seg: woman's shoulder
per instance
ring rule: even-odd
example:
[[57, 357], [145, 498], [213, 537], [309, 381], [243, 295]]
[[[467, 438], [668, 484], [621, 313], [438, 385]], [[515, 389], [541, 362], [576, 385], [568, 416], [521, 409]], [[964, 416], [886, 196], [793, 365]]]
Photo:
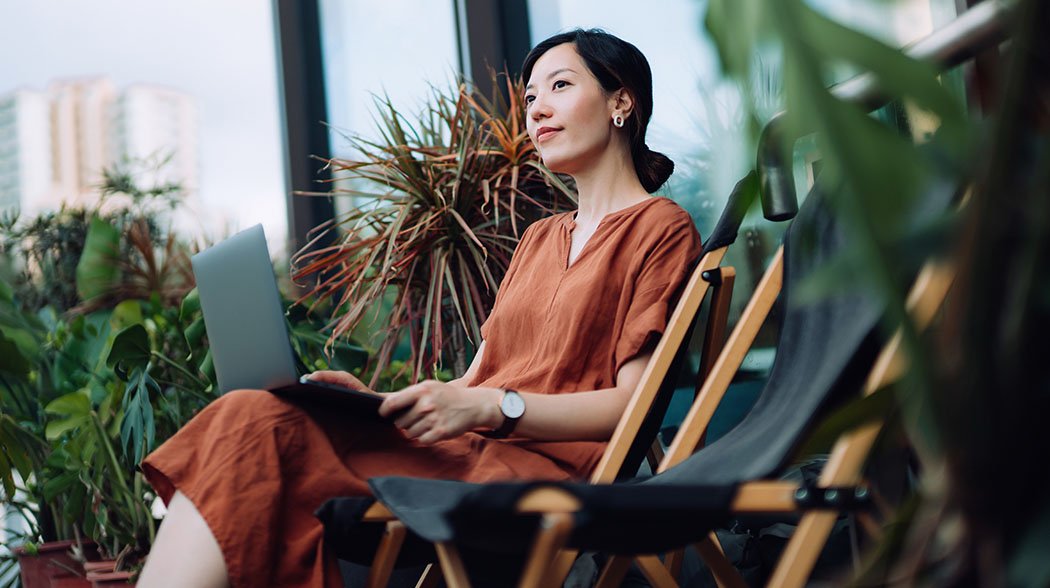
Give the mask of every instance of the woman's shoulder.
[[694, 226], [694, 223], [690, 214], [676, 202], [669, 198], [661, 196], [653, 196], [644, 211], [647, 220], [652, 222], [669, 223], [677, 228], [687, 225]]
[[623, 229], [636, 234], [643, 238], [650, 240], [660, 240], [671, 234], [689, 235], [699, 237], [694, 221], [689, 213], [673, 200], [660, 196], [654, 196], [625, 210], [618, 220], [622, 225]]

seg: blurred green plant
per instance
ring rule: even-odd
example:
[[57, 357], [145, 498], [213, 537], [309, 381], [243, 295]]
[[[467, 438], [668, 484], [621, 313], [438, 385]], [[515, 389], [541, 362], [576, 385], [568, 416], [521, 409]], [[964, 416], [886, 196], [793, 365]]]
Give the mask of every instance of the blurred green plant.
[[[411, 381], [432, 373], [449, 357], [456, 376], [466, 370], [468, 348], [481, 342], [480, 327], [491, 309], [495, 294], [522, 230], [535, 219], [571, 208], [575, 198], [569, 185], [542, 165], [526, 133], [520, 79], [497, 83], [493, 73], [496, 96], [485, 96], [465, 83], [447, 93], [433, 87], [428, 104], [414, 121], [395, 109], [389, 98], [376, 98], [378, 140], [347, 137], [360, 158], [327, 160], [336, 177], [352, 186], [314, 195], [345, 195], [355, 197], [356, 205], [350, 212], [315, 229], [318, 234], [338, 233], [338, 244], [317, 249], [304, 248], [293, 260], [293, 278], [309, 286], [311, 301], [332, 303], [331, 342], [348, 335], [365, 321], [392, 288], [395, 298], [376, 335], [380, 340], [370, 368], [373, 374], [386, 373], [403, 333], [408, 333], [411, 350], [409, 364]], [[380, 376], [372, 376], [370, 385], [377, 386]]]
[[[109, 170], [95, 208], [65, 208], [20, 222], [16, 215], [7, 216], [0, 227], [0, 435], [0, 500], [9, 517], [17, 517], [22, 530], [7, 538], [32, 548], [37, 543], [83, 537], [97, 542], [103, 555], [117, 559], [118, 569], [134, 566], [148, 551], [156, 529], [150, 506], [155, 498], [136, 465], [217, 396], [217, 385], [200, 304], [188, 259], [195, 247], [164, 226], [161, 215], [179, 189], [171, 186], [143, 191], [126, 172]], [[295, 306], [288, 317], [293, 346], [311, 369], [344, 369], [360, 373], [368, 355], [360, 346], [339, 342], [324, 356], [325, 337], [318, 333], [326, 320], [323, 306], [312, 316]], [[0, 556], [0, 577], [14, 582], [11, 554]], [[379, 379], [399, 384], [398, 373], [381, 373]]]
[[[910, 369], [907, 380], [884, 394], [845, 408], [826, 423], [820, 434], [838, 433], [877, 417], [897, 416], [905, 440], [917, 453], [920, 468], [915, 489], [857, 582], [863, 585], [930, 583], [938, 585], [1046, 585], [1050, 580], [1050, 503], [1044, 491], [1050, 476], [1043, 450], [1050, 442], [1041, 418], [1050, 407], [1050, 381], [1039, 360], [1050, 325], [1050, 275], [1045, 270], [1050, 251], [1050, 158], [1048, 87], [1050, 5], [1038, 0], [1000, 3], [1010, 8], [1010, 44], [1002, 50], [1003, 75], [984, 122], [973, 121], [942, 84], [934, 67], [824, 17], [802, 0], [710, 0], [705, 25], [717, 42], [723, 68], [743, 85], [750, 83], [751, 56], [761, 47], [775, 46], [783, 50], [786, 102], [784, 151], [789, 152], [793, 139], [814, 132], [822, 157], [821, 182], [857, 245], [809, 286], [811, 296], [837, 288], [869, 288], [889, 304], [889, 323], [903, 324]], [[920, 339], [905, 318], [904, 303], [907, 285], [896, 271], [904, 258], [925, 259], [949, 254], [960, 274], [937, 336]], [[832, 70], [844, 64], [869, 73], [885, 96], [906, 107], [895, 112], [921, 112], [936, 119], [939, 128], [919, 147], [910, 137], [826, 89]], [[968, 191], [968, 201], [960, 212], [921, 226], [910, 215], [939, 181]], [[762, 121], [755, 115], [752, 128], [757, 132]]]
[[[151, 198], [171, 199], [178, 188], [169, 187], [143, 195], [124, 178], [119, 184], [101, 186], [102, 197], [95, 208], [63, 208], [20, 223], [14, 214], [4, 218], [0, 251], [4, 279], [0, 297], [0, 347], [4, 351], [0, 369], [0, 480], [4, 505], [20, 514], [26, 531], [19, 540], [30, 544], [82, 536], [96, 540], [104, 553], [128, 564], [147, 550], [153, 535], [153, 519], [149, 509], [151, 496], [135, 466], [158, 443], [172, 434], [213, 397], [214, 379], [188, 263], [190, 247], [163, 228]], [[126, 189], [140, 194], [113, 206]], [[108, 182], [121, 179], [117, 170], [105, 173]]]

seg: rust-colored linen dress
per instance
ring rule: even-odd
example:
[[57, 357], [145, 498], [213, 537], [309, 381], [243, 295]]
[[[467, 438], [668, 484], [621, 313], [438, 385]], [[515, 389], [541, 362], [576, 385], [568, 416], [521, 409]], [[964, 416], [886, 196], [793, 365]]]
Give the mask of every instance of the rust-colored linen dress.
[[[427, 446], [405, 438], [394, 426], [358, 421], [351, 415], [296, 405], [263, 391], [239, 390], [218, 398], [144, 461], [141, 470], [166, 504], [178, 488], [197, 508], [220, 544], [233, 586], [342, 586], [335, 559], [324, 552], [322, 527], [312, 513], [330, 497], [368, 494], [367, 479], [378, 476], [407, 475], [479, 482], [528, 479], [584, 479], [600, 459], [605, 442], [546, 442], [517, 438], [494, 440], [473, 433]], [[573, 264], [567, 265], [574, 213], [556, 215], [532, 224], [522, 237], [497, 296], [493, 312], [481, 329], [487, 346], [472, 386], [511, 387], [521, 391], [556, 394], [613, 387], [619, 367], [652, 346], [665, 327], [670, 307], [689, 266], [699, 253], [699, 237], [688, 214], [667, 198], [655, 197], [605, 216]]]

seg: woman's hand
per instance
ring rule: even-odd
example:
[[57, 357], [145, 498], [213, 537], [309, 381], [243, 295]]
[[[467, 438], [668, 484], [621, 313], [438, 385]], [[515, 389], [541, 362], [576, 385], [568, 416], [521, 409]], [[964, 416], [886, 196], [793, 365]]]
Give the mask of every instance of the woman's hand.
[[320, 370], [307, 375], [310, 380], [343, 386], [352, 389], [362, 391], [374, 392], [356, 377], [348, 372], [328, 370]]
[[503, 420], [498, 405], [503, 391], [493, 388], [466, 388], [438, 381], [428, 380], [387, 395], [379, 409], [380, 416], [394, 418], [394, 422], [408, 437], [427, 444], [455, 437], [480, 427], [495, 427]]

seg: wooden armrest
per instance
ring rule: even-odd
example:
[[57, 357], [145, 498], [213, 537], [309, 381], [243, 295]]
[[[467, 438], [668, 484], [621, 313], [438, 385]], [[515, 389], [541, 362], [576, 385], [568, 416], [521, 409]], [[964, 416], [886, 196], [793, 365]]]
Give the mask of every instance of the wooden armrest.
[[378, 502], [376, 502], [370, 507], [362, 517], [362, 521], [369, 522], [387, 522], [396, 520], [396, 518], [389, 510], [386, 506]]
[[518, 501], [517, 512], [525, 514], [542, 514], [573, 513], [580, 509], [581, 503], [574, 495], [562, 489], [549, 487], [541, 487], [529, 492]]
[[745, 513], [767, 513], [794, 512], [798, 510], [795, 499], [795, 494], [799, 487], [798, 483], [777, 481], [757, 481], [742, 484], [739, 488], [731, 506], [732, 512]]

